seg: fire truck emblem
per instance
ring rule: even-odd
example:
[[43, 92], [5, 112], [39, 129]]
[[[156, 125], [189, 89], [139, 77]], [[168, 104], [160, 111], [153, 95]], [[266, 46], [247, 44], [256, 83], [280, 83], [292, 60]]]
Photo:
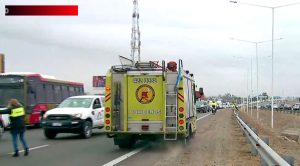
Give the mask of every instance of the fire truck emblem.
[[142, 104], [147, 104], [153, 101], [153, 100], [155, 96], [155, 92], [153, 88], [149, 85], [144, 84], [144, 85], [139, 86], [136, 91], [136, 99]]

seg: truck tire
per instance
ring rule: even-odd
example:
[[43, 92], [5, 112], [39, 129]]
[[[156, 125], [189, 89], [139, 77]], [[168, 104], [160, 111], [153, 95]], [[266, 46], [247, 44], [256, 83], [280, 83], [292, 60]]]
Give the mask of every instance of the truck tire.
[[135, 139], [131, 139], [118, 145], [120, 149], [129, 149], [133, 147], [134, 147], [134, 146], [136, 142], [136, 140]]
[[45, 128], [44, 133], [45, 137], [48, 139], [54, 139], [56, 137], [57, 133], [52, 131], [46, 130]]
[[90, 138], [92, 135], [92, 123], [89, 121], [85, 121], [82, 127], [81, 136], [84, 138]]
[[192, 132], [192, 127], [190, 123], [189, 132], [190, 135], [189, 136], [190, 138], [194, 138], [196, 133], [194, 132]]
[[114, 141], [115, 145], [118, 145], [120, 149], [127, 149], [131, 148], [135, 145], [136, 141], [135, 137], [133, 135], [129, 135], [127, 136], [118, 136], [114, 137]]

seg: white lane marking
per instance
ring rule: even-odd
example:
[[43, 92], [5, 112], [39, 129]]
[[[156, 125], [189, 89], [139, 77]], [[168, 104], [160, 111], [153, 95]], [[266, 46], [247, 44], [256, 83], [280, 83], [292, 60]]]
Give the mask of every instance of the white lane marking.
[[132, 156], [149, 147], [149, 145], [142, 147], [132, 151], [128, 153], [113, 160], [101, 166], [112, 166]]
[[[34, 148], [29, 148], [29, 151], [42, 148], [49, 146], [50, 145], [40, 145], [42, 146], [32, 147]], [[18, 151], [20, 152], [24, 152], [24, 150], [20, 150], [22, 151]], [[14, 154], [14, 152], [10, 152], [12, 153], [8, 153], [10, 154]]]
[[[145, 146], [140, 148], [139, 148], [124, 155], [119, 157], [120, 158], [117, 158], [101, 166], [112, 166], [132, 156], [137, 153], [138, 153], [143, 150], [147, 148], [149, 146]], [[197, 119], [197, 121], [206, 117], [210, 115], [210, 113], [206, 115]]]
[[197, 121], [206, 117], [212, 114], [210, 113], [206, 115], [197, 119]]

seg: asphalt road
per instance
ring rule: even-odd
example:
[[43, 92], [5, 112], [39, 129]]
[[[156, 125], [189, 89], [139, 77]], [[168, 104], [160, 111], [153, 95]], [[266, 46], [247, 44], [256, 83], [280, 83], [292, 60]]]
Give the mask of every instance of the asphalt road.
[[[30, 153], [28, 157], [23, 156], [23, 152], [20, 153], [20, 157], [16, 158], [11, 157], [12, 153], [11, 137], [9, 131], [6, 131], [0, 141], [0, 165], [11, 166], [21, 165], [28, 166], [34, 165], [51, 166], [75, 166], [79, 165], [90, 166], [98, 166], [103, 165], [119, 157], [146, 146], [144, 150], [137, 154], [148, 157], [146, 166], [156, 162], [159, 156], [165, 149], [166, 144], [162, 142], [149, 143], [139, 142], [134, 149], [126, 150], [122, 150], [115, 146], [112, 139], [106, 137], [102, 130], [97, 129], [93, 130], [94, 134], [90, 139], [82, 139], [80, 136], [72, 134], [60, 134], [53, 140], [48, 140], [44, 137], [42, 129], [27, 129], [26, 136], [30, 149]], [[136, 154], [125, 161], [120, 162], [119, 165], [133, 164]], [[198, 118], [205, 115], [207, 114], [199, 114]], [[23, 149], [19, 142], [20, 151]], [[134, 160], [129, 160], [131, 158]], [[156, 152], [160, 151], [160, 153]]]

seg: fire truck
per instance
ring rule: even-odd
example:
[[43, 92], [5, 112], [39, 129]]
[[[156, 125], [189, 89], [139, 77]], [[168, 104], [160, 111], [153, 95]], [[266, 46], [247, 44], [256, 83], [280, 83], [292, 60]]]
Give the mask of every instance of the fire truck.
[[194, 135], [196, 131], [196, 122], [195, 93], [195, 84], [193, 76], [189, 71], [183, 69], [182, 60], [178, 60], [178, 68], [176, 61], [169, 62], [166, 67], [164, 60], [161, 64], [152, 61], [146, 62], [137, 62], [131, 65], [120, 65], [111, 67], [106, 76], [105, 99], [105, 105], [104, 130], [107, 136], [114, 139], [114, 144], [122, 148], [131, 148], [139, 139], [160, 138], [167, 140], [186, 140]]

